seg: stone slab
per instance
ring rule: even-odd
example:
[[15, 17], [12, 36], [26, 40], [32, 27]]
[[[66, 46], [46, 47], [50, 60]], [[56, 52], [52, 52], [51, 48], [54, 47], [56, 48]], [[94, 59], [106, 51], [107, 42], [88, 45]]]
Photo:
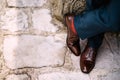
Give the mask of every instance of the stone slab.
[[43, 6], [44, 2], [45, 4], [47, 0], [7, 0], [8, 6], [21, 7], [39, 7]]
[[27, 35], [23, 35], [21, 36], [6, 36], [4, 40], [3, 51], [4, 58], [7, 66], [12, 69], [27, 67], [37, 67], [54, 66], [60, 66], [64, 64], [64, 59], [66, 51], [67, 50], [66, 47], [63, 36], [59, 35], [53, 36], [45, 36], [47, 37], [41, 36]]
[[65, 73], [59, 72], [55, 72], [51, 73], [43, 74], [39, 75], [39, 79], [37, 80], [90, 80], [89, 75], [86, 75], [80, 72], [63, 72]]
[[21, 30], [23, 31], [24, 30], [27, 28], [28, 28], [28, 20], [27, 22], [28, 17], [22, 10], [13, 8], [8, 8], [5, 10], [5, 14], [1, 16], [1, 22], [2, 26], [1, 24], [1, 29], [6, 30], [13, 32]]
[[102, 77], [101, 76], [101, 80], [120, 80], [120, 70], [117, 71], [109, 73], [106, 75]]
[[120, 70], [113, 70], [109, 71], [105, 70], [94, 70], [90, 75], [91, 80], [119, 80], [120, 78]]
[[37, 33], [48, 32], [56, 32], [58, 29], [59, 28], [51, 23], [52, 19], [52, 16], [50, 14], [50, 10], [46, 9], [37, 9], [39, 10], [34, 10], [33, 14], [32, 15], [33, 28]]
[[25, 74], [19, 75], [11, 74], [13, 75], [8, 75], [5, 80], [30, 80], [30, 78]]
[[[0, 10], [2, 10], [4, 8], [5, 4], [5, 0], [0, 0]], [[0, 11], [0, 13], [1, 13], [1, 12]]]

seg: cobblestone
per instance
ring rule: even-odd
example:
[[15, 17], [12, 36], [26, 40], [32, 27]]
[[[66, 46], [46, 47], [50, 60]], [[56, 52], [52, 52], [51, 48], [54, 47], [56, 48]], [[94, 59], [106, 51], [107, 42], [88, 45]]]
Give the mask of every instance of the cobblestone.
[[84, 74], [80, 72], [76, 73], [78, 72], [67, 72], [63, 73], [59, 72], [53, 72], [55, 73], [51, 73], [39, 75], [39, 80], [90, 80], [89, 76], [88, 75], [84, 75]]
[[63, 65], [64, 61], [64, 60], [66, 49], [64, 42], [60, 41], [60, 39], [57, 39], [57, 35], [56, 38], [53, 36], [43, 37], [45, 36], [35, 36], [27, 35], [23, 35], [21, 36], [6, 36], [5, 40], [4, 41], [4, 50], [3, 52], [6, 63], [9, 68], [13, 69], [27, 67], [35, 67], [52, 66], [59, 66]]
[[8, 75], [6, 78], [6, 80], [30, 80], [30, 78], [25, 74], [19, 75], [11, 74], [13, 75]]
[[52, 18], [50, 14], [50, 10], [46, 9], [42, 9], [38, 10], [34, 10], [32, 17], [33, 25], [33, 29], [36, 30], [37, 33], [48, 32], [54, 32], [54, 33], [58, 30], [57, 26], [53, 25], [51, 22]]
[[21, 7], [40, 7], [45, 3], [46, 3], [47, 0], [7, 0], [8, 6]]
[[1, 29], [6, 30], [13, 32], [21, 30], [23, 31], [24, 30], [27, 28], [28, 28], [28, 23], [27, 19], [28, 17], [22, 10], [13, 8], [14, 9], [8, 8], [5, 10], [5, 15], [2, 15], [1, 17], [2, 25]]

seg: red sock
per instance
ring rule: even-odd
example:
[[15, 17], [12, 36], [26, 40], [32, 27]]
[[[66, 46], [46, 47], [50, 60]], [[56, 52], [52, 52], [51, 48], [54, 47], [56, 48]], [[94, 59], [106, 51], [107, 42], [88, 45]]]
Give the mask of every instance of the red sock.
[[74, 19], [72, 19], [71, 29], [77, 36], [77, 32], [74, 25]]

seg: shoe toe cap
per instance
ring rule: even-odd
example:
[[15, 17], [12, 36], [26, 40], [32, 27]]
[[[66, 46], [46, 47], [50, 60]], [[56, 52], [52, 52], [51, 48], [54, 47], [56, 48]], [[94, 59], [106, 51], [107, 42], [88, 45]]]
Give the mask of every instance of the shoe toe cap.
[[93, 62], [89, 61], [84, 61], [84, 62], [81, 67], [81, 71], [84, 73], [90, 73], [92, 69], [93, 69], [95, 64]]

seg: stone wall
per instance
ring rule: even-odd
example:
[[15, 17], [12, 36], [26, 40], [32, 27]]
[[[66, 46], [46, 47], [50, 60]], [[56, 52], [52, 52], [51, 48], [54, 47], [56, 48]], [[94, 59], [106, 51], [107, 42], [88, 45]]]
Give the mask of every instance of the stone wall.
[[[82, 73], [79, 67], [79, 57], [74, 56], [67, 48], [66, 45], [66, 28], [62, 22], [62, 11], [63, 7], [62, 0], [0, 0], [0, 80], [115, 80], [113, 79], [118, 80], [120, 79], [119, 73], [120, 75], [120, 59], [119, 61], [120, 56], [119, 51], [120, 53], [120, 38], [115, 35], [111, 34], [107, 34], [110, 36], [105, 38], [104, 42], [100, 49], [96, 65], [94, 70], [88, 75]], [[81, 44], [85, 44], [83, 43], [81, 42]]]

